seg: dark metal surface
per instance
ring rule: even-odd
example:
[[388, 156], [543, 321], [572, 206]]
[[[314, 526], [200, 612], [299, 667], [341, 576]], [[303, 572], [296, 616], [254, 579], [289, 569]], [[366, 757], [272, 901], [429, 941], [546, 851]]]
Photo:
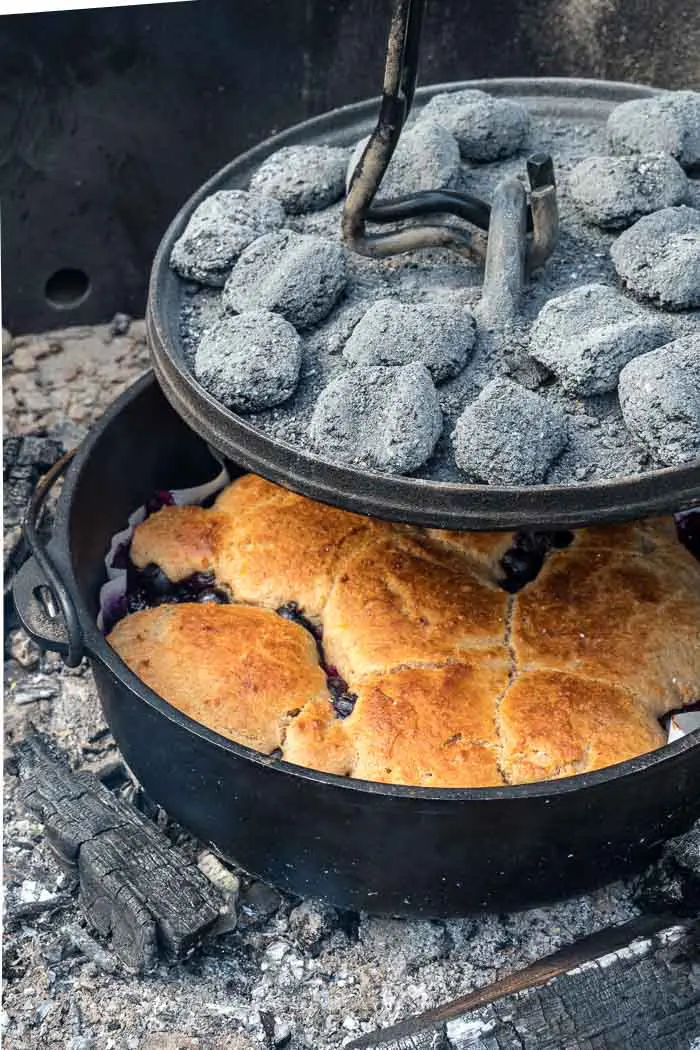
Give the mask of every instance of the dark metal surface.
[[[168, 266], [171, 249], [198, 203], [217, 190], [245, 186], [251, 174], [266, 156], [285, 145], [304, 142], [354, 143], [370, 130], [376, 113], [376, 100], [330, 113], [275, 137], [240, 157], [202, 186], [175, 218], [162, 241], [153, 265], [147, 316], [148, 334], [154, 368], [165, 395], [187, 424], [230, 459], [267, 478], [318, 500], [377, 517], [455, 529], [560, 528], [645, 516], [700, 504], [700, 463], [654, 471], [620, 480], [571, 486], [498, 487], [436, 482], [377, 474], [332, 463], [301, 448], [275, 441], [224, 407], [202, 388], [186, 366], [180, 338], [179, 322], [184, 285]], [[577, 121], [604, 120], [615, 103], [653, 94], [652, 89], [624, 84], [572, 81], [520, 80], [477, 82], [418, 90], [415, 103], [420, 104], [441, 90], [468, 87], [486, 88], [494, 94], [523, 99], [534, 113], [566, 115]]]
[[[290, 892], [380, 914], [442, 916], [465, 914], [470, 910], [520, 907], [583, 891], [653, 859], [663, 839], [685, 830], [700, 813], [700, 730], [664, 748], [609, 769], [559, 781], [498, 789], [436, 790], [375, 784], [324, 774], [268, 758], [221, 737], [185, 717], [143, 685], [107, 645], [96, 627], [99, 587], [104, 581], [104, 556], [112, 536], [155, 489], [195, 485], [218, 469], [203, 442], [184, 425], [148, 376], [119, 399], [82, 445], [65, 481], [56, 514], [53, 561], [75, 603], [106, 717], [123, 755], [151, 797], [199, 837], [253, 873]], [[41, 642], [41, 631], [16, 588], [15, 595], [22, 621]]]
[[[198, 0], [192, 3], [155, 4], [1, 17], [0, 22], [0, 178], [4, 324], [15, 333], [110, 320], [117, 310], [143, 316], [150, 264], [162, 233], [176, 210], [208, 175], [277, 129], [374, 94], [381, 75], [391, 0]], [[540, 75], [620, 78], [670, 88], [700, 88], [700, 6], [696, 0], [609, 0], [604, 4], [563, 3], [559, 0], [435, 0], [427, 5], [420, 73], [426, 84], [477, 77]], [[77, 269], [89, 279], [89, 295], [55, 308], [46, 300], [46, 285], [54, 273]]]

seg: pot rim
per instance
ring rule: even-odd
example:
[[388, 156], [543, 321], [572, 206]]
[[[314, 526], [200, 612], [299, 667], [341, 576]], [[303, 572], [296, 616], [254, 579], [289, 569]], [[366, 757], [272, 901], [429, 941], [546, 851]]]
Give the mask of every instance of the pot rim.
[[84, 438], [67, 473], [58, 501], [53, 538], [53, 547], [68, 589], [75, 604], [84, 635], [86, 651], [127, 688], [158, 713], [193, 734], [235, 757], [276, 771], [335, 789], [407, 799], [453, 802], [482, 802], [540, 798], [546, 805], [550, 797], [601, 787], [610, 781], [632, 776], [652, 767], [671, 762], [686, 751], [700, 746], [700, 728], [673, 742], [624, 762], [592, 772], [554, 780], [486, 788], [438, 788], [385, 784], [327, 773], [270, 757], [229, 739], [190, 718], [156, 693], [136, 676], [110, 646], [97, 627], [95, 612], [90, 610], [77, 583], [73, 567], [70, 527], [74, 496], [85, 467], [97, 449], [106, 431], [125, 409], [148, 389], [158, 383], [150, 370], [117, 398]]

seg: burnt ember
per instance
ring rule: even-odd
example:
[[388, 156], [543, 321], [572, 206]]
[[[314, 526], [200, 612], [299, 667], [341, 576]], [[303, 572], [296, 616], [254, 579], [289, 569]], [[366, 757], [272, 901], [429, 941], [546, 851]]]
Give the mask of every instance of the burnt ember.
[[534, 580], [541, 570], [546, 556], [550, 551], [564, 549], [573, 542], [574, 534], [567, 530], [549, 532], [536, 532], [524, 531], [516, 534], [512, 547], [506, 552], [501, 560], [504, 577], [500, 582], [500, 586], [510, 593], [515, 593]]

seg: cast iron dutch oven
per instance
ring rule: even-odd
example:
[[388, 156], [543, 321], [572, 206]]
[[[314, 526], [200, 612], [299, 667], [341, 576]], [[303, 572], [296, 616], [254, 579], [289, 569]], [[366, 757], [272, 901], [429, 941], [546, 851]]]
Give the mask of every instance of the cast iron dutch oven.
[[[650, 860], [663, 839], [686, 829], [700, 813], [700, 730], [652, 753], [605, 770], [557, 781], [499, 789], [439, 790], [375, 784], [316, 772], [266, 757], [217, 735], [184, 716], [142, 684], [109, 647], [97, 628], [98, 591], [105, 578], [104, 558], [113, 534], [123, 528], [130, 513], [158, 490], [199, 484], [219, 471], [204, 441], [193, 433], [172, 409], [151, 376], [146, 376], [121, 397], [91, 432], [71, 463], [58, 504], [53, 534], [46, 551], [40, 546], [32, 520], [52, 478], [47, 478], [29, 511], [27, 533], [35, 554], [17, 575], [13, 591], [21, 622], [41, 646], [60, 652], [72, 666], [86, 653], [91, 661], [105, 716], [124, 757], [150, 796], [199, 838], [252, 873], [295, 895], [320, 897], [337, 906], [390, 915], [455, 916], [477, 909], [507, 909], [531, 905], [592, 888]], [[48, 581], [61, 614], [51, 618], [39, 597]]]

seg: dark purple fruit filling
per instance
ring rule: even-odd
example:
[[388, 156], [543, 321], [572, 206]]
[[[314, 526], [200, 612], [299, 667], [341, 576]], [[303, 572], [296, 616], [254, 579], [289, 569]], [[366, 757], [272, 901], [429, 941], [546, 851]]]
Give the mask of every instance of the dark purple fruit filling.
[[310, 633], [315, 639], [320, 663], [326, 674], [327, 683], [335, 713], [341, 718], [345, 718], [352, 713], [357, 698], [355, 694], [351, 693], [346, 682], [338, 673], [336, 668], [328, 666], [322, 644], [322, 630], [306, 618], [301, 612], [296, 603], [288, 603], [276, 610], [279, 616], [297, 624]]
[[276, 610], [277, 614], [281, 617], [297, 624], [306, 630], [320, 643], [322, 633], [320, 627], [314, 624], [302, 614], [297, 603], [290, 602], [280, 607]]
[[700, 510], [692, 510], [684, 513], [676, 517], [676, 525], [678, 536], [680, 541], [690, 552], [694, 557], [700, 561]]
[[336, 667], [326, 667], [327, 684], [331, 694], [332, 702], [335, 711], [338, 717], [345, 718], [352, 714], [357, 699], [357, 695], [349, 691], [348, 684], [338, 673]]
[[567, 530], [547, 532], [519, 532], [514, 538], [513, 544], [500, 560], [504, 576], [499, 582], [501, 587], [510, 593], [515, 593], [534, 580], [541, 570], [548, 551], [565, 549], [573, 542], [574, 534]]
[[165, 507], [174, 505], [174, 498], [172, 492], [165, 490], [161, 490], [155, 492], [147, 501], [145, 505], [146, 516], [153, 514]]
[[157, 565], [151, 563], [142, 569], [137, 569], [130, 560], [127, 569], [127, 606], [130, 613], [165, 604], [196, 603], [212, 603], [225, 604], [230, 600], [226, 593], [215, 586], [215, 578], [213, 573], [196, 573], [174, 584]]

